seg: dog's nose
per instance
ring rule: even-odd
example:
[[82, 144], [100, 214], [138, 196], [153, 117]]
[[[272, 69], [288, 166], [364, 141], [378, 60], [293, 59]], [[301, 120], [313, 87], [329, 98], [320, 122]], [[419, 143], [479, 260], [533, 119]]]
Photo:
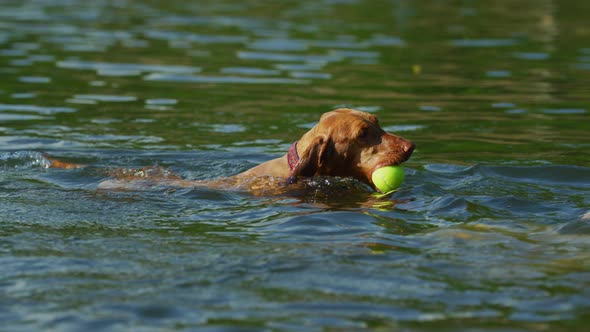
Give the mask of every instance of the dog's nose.
[[403, 152], [407, 154], [411, 154], [415, 148], [416, 147], [414, 143], [409, 141], [405, 141], [401, 148]]

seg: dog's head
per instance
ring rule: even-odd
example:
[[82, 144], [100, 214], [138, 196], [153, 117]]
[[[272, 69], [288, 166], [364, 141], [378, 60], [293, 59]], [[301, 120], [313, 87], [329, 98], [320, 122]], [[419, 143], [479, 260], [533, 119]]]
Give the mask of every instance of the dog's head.
[[342, 108], [323, 114], [319, 121], [314, 127], [301, 137], [297, 144], [297, 152], [300, 157], [299, 161], [291, 171], [291, 177], [322, 175], [352, 177], [373, 186], [371, 178], [373, 171], [381, 167], [400, 164], [409, 159], [415, 147], [413, 143], [399, 136], [386, 132], [380, 127], [376, 116], [368, 113], [355, 110]]

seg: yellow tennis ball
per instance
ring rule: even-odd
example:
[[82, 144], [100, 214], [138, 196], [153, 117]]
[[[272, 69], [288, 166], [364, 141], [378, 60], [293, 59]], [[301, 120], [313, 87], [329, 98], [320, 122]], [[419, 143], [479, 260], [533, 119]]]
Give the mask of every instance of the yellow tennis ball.
[[372, 180], [374, 185], [380, 192], [384, 193], [388, 193], [397, 189], [400, 187], [404, 179], [404, 171], [403, 167], [399, 166], [385, 166], [387, 167], [382, 167], [375, 170], [372, 175]]

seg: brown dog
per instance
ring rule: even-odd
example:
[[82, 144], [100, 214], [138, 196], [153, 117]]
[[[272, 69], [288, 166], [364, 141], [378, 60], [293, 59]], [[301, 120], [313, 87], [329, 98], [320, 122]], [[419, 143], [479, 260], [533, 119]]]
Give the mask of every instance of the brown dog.
[[[415, 147], [413, 143], [401, 137], [386, 132], [380, 127], [376, 116], [368, 113], [350, 109], [341, 108], [324, 114], [316, 125], [293, 144], [287, 153], [281, 157], [265, 162], [239, 174], [227, 178], [212, 180], [186, 180], [158, 167], [148, 167], [135, 171], [122, 170], [114, 172], [114, 178], [101, 183], [98, 188], [135, 188], [130, 182], [141, 180], [146, 180], [172, 186], [190, 187], [195, 186], [220, 187], [235, 187], [255, 190], [277, 184], [288, 184], [296, 182], [298, 177], [310, 177], [318, 175], [346, 177], [351, 177], [373, 186], [371, 177], [374, 170], [384, 166], [400, 164], [409, 159]], [[51, 160], [54, 168], [76, 168], [76, 164], [72, 164]]]
[[350, 109], [338, 109], [322, 115], [318, 124], [301, 137], [299, 141], [295, 142], [288, 153], [282, 157], [268, 161], [236, 176], [247, 177], [270, 176], [286, 178], [321, 175], [348, 177], [353, 177], [365, 183], [372, 185], [371, 177], [374, 170], [381, 167], [391, 165], [397, 165], [409, 159], [415, 147], [413, 143], [401, 137], [385, 132], [379, 125], [377, 118], [371, 114]]

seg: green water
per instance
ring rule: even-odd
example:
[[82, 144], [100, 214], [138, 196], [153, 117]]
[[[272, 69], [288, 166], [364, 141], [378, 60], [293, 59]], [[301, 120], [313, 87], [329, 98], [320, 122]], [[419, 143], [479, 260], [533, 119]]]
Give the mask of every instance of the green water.
[[[0, 318], [6, 331], [173, 331], [330, 331], [463, 330], [492, 331], [585, 330], [590, 322], [590, 169], [589, 138], [590, 34], [587, 19], [590, 3], [569, 1], [331, 1], [25, 1], [0, 2], [0, 295]], [[384, 128], [414, 141], [418, 147], [406, 165], [406, 182], [395, 195], [376, 199], [368, 189], [344, 179], [315, 179], [304, 192], [259, 198], [243, 192], [157, 187], [139, 191], [106, 191], [96, 189], [111, 169], [160, 164], [189, 179], [204, 179], [233, 174], [281, 154], [326, 111], [345, 105], [376, 114]], [[91, 166], [77, 170], [45, 169], [42, 153]]]

